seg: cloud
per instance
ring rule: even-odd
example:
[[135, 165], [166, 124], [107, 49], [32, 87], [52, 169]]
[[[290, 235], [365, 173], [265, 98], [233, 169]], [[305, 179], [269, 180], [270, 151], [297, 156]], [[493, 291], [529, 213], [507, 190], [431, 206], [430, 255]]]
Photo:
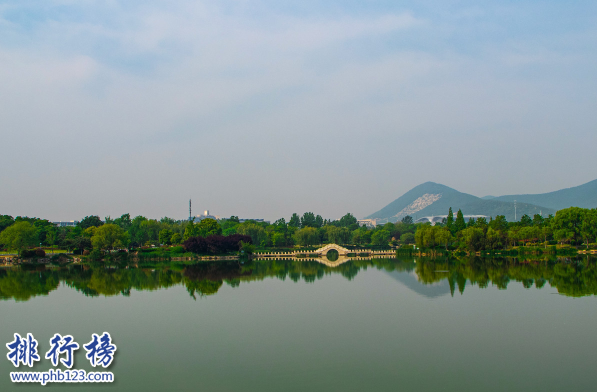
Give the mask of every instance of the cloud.
[[[2, 205], [15, 210], [41, 202], [28, 181], [35, 179], [56, 196], [48, 210], [58, 219], [77, 218], [92, 204], [99, 210], [91, 213], [119, 215], [132, 205], [149, 215], [175, 215], [173, 207], [159, 204], [176, 194], [201, 199], [205, 207], [227, 214], [275, 217], [306, 208], [333, 218], [349, 211], [365, 216], [420, 182], [432, 180], [456, 187], [461, 184], [483, 184], [482, 194], [517, 193], [524, 180], [514, 181], [509, 174], [518, 162], [534, 172], [568, 173], [561, 165], [545, 166], [544, 154], [574, 153], [573, 143], [583, 135], [585, 144], [593, 142], [596, 120], [589, 110], [595, 99], [594, 29], [553, 34], [512, 33], [527, 19], [517, 19], [516, 6], [497, 16], [489, 6], [471, 8], [425, 3], [427, 7], [409, 4], [381, 9], [357, 9], [342, 5], [319, 6], [300, 12], [264, 2], [52, 1], [43, 2], [14, 1], [0, 7], [0, 136], [11, 148], [3, 154], [11, 169], [0, 172], [0, 183], [31, 191], [24, 197], [2, 196]], [[56, 185], [75, 178], [91, 194], [89, 200]], [[126, 189], [126, 197], [100, 195], [105, 188]], [[594, 157], [581, 156], [584, 167], [594, 167]], [[309, 185], [288, 191], [289, 180]], [[568, 142], [552, 143], [566, 129]], [[346, 188], [346, 184], [367, 184]]]

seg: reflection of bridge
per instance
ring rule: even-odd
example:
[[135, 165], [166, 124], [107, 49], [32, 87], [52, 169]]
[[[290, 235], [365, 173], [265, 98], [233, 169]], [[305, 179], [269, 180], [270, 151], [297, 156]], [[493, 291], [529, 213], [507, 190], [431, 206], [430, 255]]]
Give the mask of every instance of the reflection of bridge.
[[[351, 250], [335, 244], [328, 244], [314, 251], [299, 250], [288, 252], [278, 252], [256, 253], [254, 256], [258, 259], [289, 259], [299, 261], [316, 261], [330, 267], [335, 267], [352, 260], [368, 260], [377, 257], [395, 257], [395, 251], [389, 250], [376, 251], [368, 249], [355, 249]], [[338, 258], [332, 261], [327, 256], [328, 252], [333, 250], [338, 252]], [[354, 254], [354, 256], [349, 256], [349, 254]]]

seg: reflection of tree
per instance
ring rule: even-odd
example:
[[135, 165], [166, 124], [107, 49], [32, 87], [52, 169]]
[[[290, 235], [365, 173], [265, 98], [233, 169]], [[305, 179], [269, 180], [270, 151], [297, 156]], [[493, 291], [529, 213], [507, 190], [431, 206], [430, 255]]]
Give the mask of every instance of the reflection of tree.
[[[526, 289], [534, 286], [541, 289], [547, 283], [556, 288], [559, 293], [571, 296], [597, 295], [597, 266], [594, 261], [569, 260], [563, 259], [543, 259], [519, 260], [512, 258], [491, 258], [483, 259], [476, 257], [470, 259], [454, 260], [449, 263], [433, 260], [421, 260], [417, 263], [415, 271], [420, 282], [424, 284], [431, 284], [447, 278], [453, 295], [456, 284], [462, 295], [467, 281], [481, 288], [487, 287], [490, 283], [500, 289], [506, 289], [509, 282], [513, 281], [521, 283]], [[449, 273], [438, 273], [437, 270], [447, 270]]]
[[523, 260], [512, 258], [475, 258], [463, 259], [417, 259], [416, 263], [411, 260], [384, 259], [352, 260], [336, 267], [330, 267], [315, 261], [272, 260], [240, 263], [218, 261], [187, 266], [182, 271], [170, 269], [168, 263], [162, 269], [120, 268], [75, 266], [47, 269], [43, 266], [32, 266], [10, 269], [0, 269], [0, 299], [24, 301], [38, 295], [47, 295], [58, 287], [61, 282], [87, 296], [134, 295], [133, 291], [154, 290], [183, 284], [192, 297], [216, 294], [224, 282], [236, 288], [244, 282], [259, 281], [267, 278], [290, 279], [296, 282], [302, 281], [312, 283], [323, 278], [327, 275], [338, 274], [349, 280], [353, 279], [362, 269], [373, 268], [386, 271], [415, 271], [420, 284], [431, 284], [447, 279], [453, 296], [457, 289], [462, 295], [467, 284], [485, 288], [491, 284], [499, 289], [507, 289], [509, 282], [519, 282], [526, 288], [541, 288], [548, 284], [562, 294], [569, 296], [597, 295], [597, 266], [594, 260], [589, 258], [580, 260], [548, 258], [538, 258]]
[[26, 301], [35, 296], [42, 295], [47, 295], [58, 287], [60, 280], [56, 273], [44, 270], [40, 271], [5, 270], [0, 268], [0, 299], [14, 299], [17, 301]]
[[187, 267], [184, 271], [184, 285], [191, 296], [196, 299], [195, 292], [202, 296], [206, 296], [216, 294], [225, 279], [232, 287], [237, 287], [240, 283], [240, 278], [244, 276], [249, 276], [253, 272], [249, 269], [245, 268], [237, 262], [216, 262], [212, 263], [201, 263]]
[[201, 297], [216, 294], [219, 289], [222, 285], [222, 280], [216, 281], [206, 280], [197, 280], [199, 281], [189, 280], [185, 281], [185, 285], [187, 290], [191, 296], [196, 300], [195, 293], [198, 293]]

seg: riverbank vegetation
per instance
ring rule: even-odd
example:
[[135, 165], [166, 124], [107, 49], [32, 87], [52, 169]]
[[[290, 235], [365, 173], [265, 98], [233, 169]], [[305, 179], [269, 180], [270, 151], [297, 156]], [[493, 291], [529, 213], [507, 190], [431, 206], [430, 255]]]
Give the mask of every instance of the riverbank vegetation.
[[543, 256], [527, 258], [493, 258], [488, 260], [477, 257], [447, 258], [420, 258], [352, 260], [333, 268], [314, 261], [293, 262], [276, 260], [254, 261], [227, 261], [192, 263], [177, 262], [153, 265], [149, 263], [105, 265], [98, 263], [62, 266], [30, 265], [0, 269], [0, 300], [26, 301], [35, 296], [47, 295], [62, 283], [86, 296], [130, 296], [135, 291], [148, 291], [180, 285], [184, 286], [192, 298], [216, 294], [224, 284], [234, 288], [244, 283], [259, 281], [269, 278], [313, 283], [333, 274], [338, 274], [351, 281], [362, 270], [373, 268], [388, 272], [414, 272], [421, 285], [447, 282], [452, 296], [457, 293], [464, 294], [466, 287], [471, 285], [483, 288], [494, 286], [502, 290], [506, 289], [513, 283], [520, 284], [527, 289], [541, 289], [545, 287], [555, 287], [560, 294], [577, 297], [597, 294], [597, 264], [590, 256], [568, 257]]
[[64, 251], [96, 259], [121, 253], [159, 257], [180, 257], [196, 255], [220, 255], [257, 252], [268, 250], [291, 250], [297, 247], [312, 249], [326, 243], [334, 243], [354, 248], [395, 249], [408, 252], [414, 251], [433, 254], [459, 253], [495, 255], [574, 252], [578, 249], [594, 249], [597, 235], [597, 210], [573, 207], [556, 212], [555, 216], [544, 217], [538, 214], [531, 218], [525, 214], [518, 222], [509, 222], [502, 216], [465, 220], [460, 210], [454, 215], [450, 208], [447, 218], [436, 224], [415, 224], [409, 215], [394, 223], [379, 224], [375, 227], [361, 226], [350, 212], [337, 220], [327, 220], [311, 212], [292, 215], [288, 222], [283, 217], [273, 222], [241, 221], [235, 216], [223, 220], [206, 219], [196, 222], [166, 218], [157, 220], [139, 216], [132, 218], [127, 213], [116, 219], [106, 217], [103, 221], [97, 216], [88, 216], [81, 220], [76, 227], [57, 227], [47, 220], [37, 218], [0, 216], [0, 251], [31, 255], [36, 247], [35, 256], [44, 257], [41, 252]]

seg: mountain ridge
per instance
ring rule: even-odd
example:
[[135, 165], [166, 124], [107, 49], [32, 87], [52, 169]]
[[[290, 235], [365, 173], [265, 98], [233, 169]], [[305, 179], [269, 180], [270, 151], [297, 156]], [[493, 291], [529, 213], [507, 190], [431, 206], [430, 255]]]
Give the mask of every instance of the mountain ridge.
[[509, 221], [517, 220], [525, 214], [532, 216], [537, 213], [546, 216], [554, 213], [558, 210], [574, 206], [585, 208], [597, 208], [597, 179], [578, 186], [541, 194], [511, 195], [492, 197], [479, 197], [458, 191], [445, 185], [428, 181], [413, 188], [375, 213], [368, 215], [366, 219], [387, 219], [391, 221], [397, 221], [407, 215], [418, 217], [438, 215], [446, 215], [450, 207], [456, 212], [460, 208], [465, 215], [483, 215], [490, 216], [505, 215]]

